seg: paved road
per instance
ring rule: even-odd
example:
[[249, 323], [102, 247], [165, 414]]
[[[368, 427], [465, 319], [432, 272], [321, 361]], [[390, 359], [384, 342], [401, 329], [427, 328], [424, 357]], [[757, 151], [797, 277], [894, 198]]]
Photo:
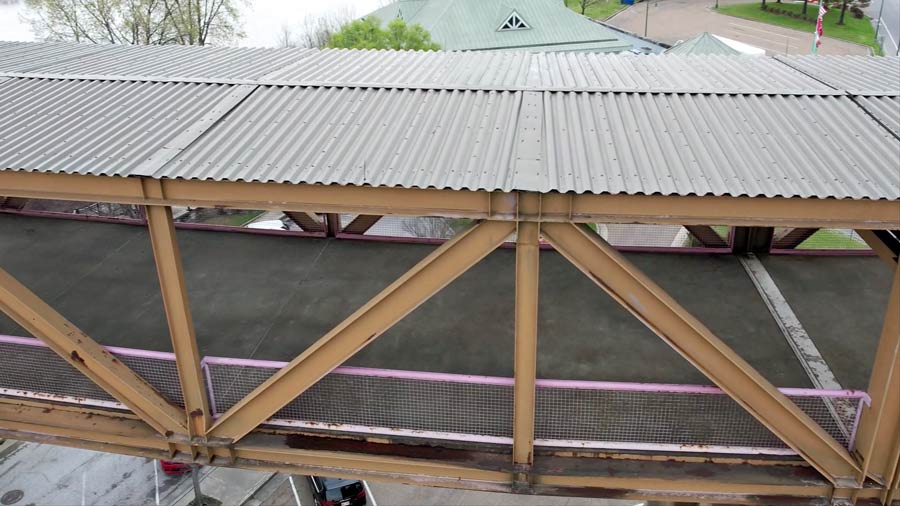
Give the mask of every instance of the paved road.
[[[0, 498], [20, 496], [19, 500], [7, 504], [53, 506], [185, 506], [193, 499], [193, 491], [189, 475], [168, 476], [160, 472], [158, 460], [8, 440], [0, 445]], [[201, 487], [205, 494], [218, 498], [228, 505], [240, 504], [267, 480], [271, 474], [246, 470], [212, 467], [203, 467], [201, 471]]]
[[[712, 10], [716, 0], [651, 0], [648, 27], [648, 37], [671, 44], [690, 38], [701, 32], [706, 31], [765, 49], [768, 54], [809, 54], [812, 42], [812, 27], [808, 33], [719, 14]], [[607, 22], [612, 25], [639, 34], [644, 34], [645, 10], [647, 4], [641, 3], [622, 11]], [[864, 46], [826, 37], [819, 54], [841, 54], [864, 55], [870, 50]], [[745, 2], [748, 0], [720, 0], [720, 5]], [[885, 0], [889, 2], [896, 2], [900, 0]]]
[[[643, 502], [599, 499], [519, 495], [403, 485], [386, 483], [368, 482], [370, 493], [374, 500], [368, 503], [372, 506], [641, 506]], [[261, 502], [263, 506], [314, 506], [307, 477], [294, 475], [293, 480], [297, 493], [296, 498], [289, 482], [285, 481], [272, 495]]]
[[[886, 55], [897, 55], [900, 44], [900, 0], [883, 0], [885, 3], [878, 32], [878, 36], [882, 41], [882, 47]], [[874, 0], [866, 10], [866, 14], [873, 19], [873, 26], [878, 19], [881, 6], [882, 0]]]

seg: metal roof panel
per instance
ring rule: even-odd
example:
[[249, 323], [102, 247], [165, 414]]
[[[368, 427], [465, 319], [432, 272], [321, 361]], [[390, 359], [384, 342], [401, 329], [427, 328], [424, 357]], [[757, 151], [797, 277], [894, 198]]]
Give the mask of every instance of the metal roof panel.
[[671, 195], [722, 195], [739, 196], [900, 199], [900, 141], [880, 127], [847, 97], [801, 97], [662, 94], [547, 93], [545, 99], [547, 185], [559, 191], [620, 194]]
[[164, 147], [182, 132], [190, 129], [230, 91], [231, 86], [212, 84], [161, 83], [61, 80], [13, 79], [0, 86], [0, 168], [25, 171], [115, 175], [131, 175], [140, 164]]
[[885, 95], [896, 96], [900, 95], [900, 57], [894, 56], [877, 57], [855, 56], [779, 56], [775, 58], [835, 88], [845, 90], [851, 94], [862, 95]]

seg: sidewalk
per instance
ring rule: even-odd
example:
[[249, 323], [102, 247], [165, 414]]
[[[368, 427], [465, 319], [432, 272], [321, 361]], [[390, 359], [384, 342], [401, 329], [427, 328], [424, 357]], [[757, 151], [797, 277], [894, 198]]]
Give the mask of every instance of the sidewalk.
[[[713, 11], [715, 0], [650, 0], [648, 31], [648, 37], [670, 44], [685, 40], [705, 31], [765, 49], [769, 55], [782, 54], [809, 54], [812, 43], [812, 24], [808, 33], [720, 14]], [[608, 24], [643, 35], [647, 3], [639, 3], [620, 12], [608, 20]], [[825, 55], [868, 55], [869, 51], [867, 47], [833, 38], [825, 37], [819, 53]], [[720, 5], [743, 3], [748, 0], [720, 0]]]

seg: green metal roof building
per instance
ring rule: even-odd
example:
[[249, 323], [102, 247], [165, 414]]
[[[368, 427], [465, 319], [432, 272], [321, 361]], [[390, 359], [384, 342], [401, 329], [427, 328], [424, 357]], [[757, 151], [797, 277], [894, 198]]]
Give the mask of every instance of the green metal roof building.
[[431, 33], [432, 39], [440, 44], [444, 50], [483, 50], [524, 49], [539, 51], [617, 52], [631, 50], [632, 44], [618, 37], [615, 32], [568, 9], [561, 0], [399, 0], [368, 14], [379, 18], [384, 25], [396, 18], [400, 18], [411, 24], [418, 23]]
[[739, 55], [743, 53], [731, 47], [719, 39], [708, 32], [703, 32], [694, 37], [678, 44], [666, 51], [666, 54], [691, 55]]

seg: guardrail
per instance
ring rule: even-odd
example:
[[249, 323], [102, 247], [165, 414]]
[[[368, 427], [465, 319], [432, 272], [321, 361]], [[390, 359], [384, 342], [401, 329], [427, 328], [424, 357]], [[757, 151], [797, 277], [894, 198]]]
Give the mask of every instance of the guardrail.
[[[538, 379], [537, 384], [535, 446], [642, 451], [790, 455], [796, 454], [720, 389], [711, 386]], [[513, 378], [347, 367], [339, 367], [274, 415], [266, 424], [319, 431], [512, 445]], [[36, 339], [0, 335], [0, 356], [9, 358], [0, 363], [0, 395], [38, 399], [117, 409], [125, 408]], [[865, 391], [784, 388], [780, 390], [846, 448], [852, 450], [862, 406], [870, 401]], [[212, 357], [202, 359], [213, 416], [219, 416], [284, 366], [284, 362]], [[106, 347], [174, 404], [184, 404], [172, 353]]]

